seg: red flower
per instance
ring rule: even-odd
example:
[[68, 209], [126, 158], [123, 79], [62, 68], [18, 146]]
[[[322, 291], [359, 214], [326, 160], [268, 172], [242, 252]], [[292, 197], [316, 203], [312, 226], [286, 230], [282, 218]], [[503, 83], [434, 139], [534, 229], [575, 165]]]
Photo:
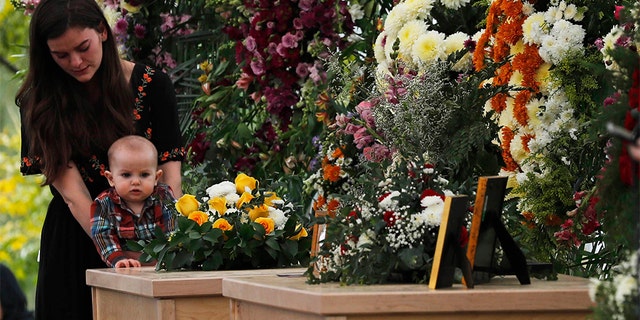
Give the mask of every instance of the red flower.
[[396, 218], [395, 213], [394, 211], [386, 211], [383, 216], [383, 218], [386, 223], [388, 227], [390, 227], [394, 226]]

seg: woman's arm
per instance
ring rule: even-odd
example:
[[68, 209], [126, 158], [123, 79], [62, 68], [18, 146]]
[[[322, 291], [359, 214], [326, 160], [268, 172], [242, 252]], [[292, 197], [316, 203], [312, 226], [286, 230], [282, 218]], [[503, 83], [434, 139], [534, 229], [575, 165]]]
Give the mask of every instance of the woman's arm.
[[173, 192], [174, 197], [177, 199], [182, 196], [181, 177], [181, 167], [182, 163], [179, 161], [170, 161], [160, 165], [159, 168], [164, 172], [159, 181], [170, 186]]
[[87, 235], [91, 236], [91, 225], [90, 220], [91, 218], [90, 209], [92, 202], [91, 196], [74, 162], [69, 162], [69, 164], [57, 179], [52, 184], [61, 195], [68, 206], [75, 219], [76, 219]]

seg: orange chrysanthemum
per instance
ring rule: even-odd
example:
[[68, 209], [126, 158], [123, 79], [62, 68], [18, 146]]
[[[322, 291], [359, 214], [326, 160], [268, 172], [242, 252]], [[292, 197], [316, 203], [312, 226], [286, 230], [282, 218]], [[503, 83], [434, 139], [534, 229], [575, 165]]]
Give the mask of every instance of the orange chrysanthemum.
[[328, 181], [333, 182], [337, 182], [340, 178], [340, 173], [341, 169], [340, 166], [333, 165], [329, 164], [327, 164], [327, 165], [323, 167], [323, 178]]
[[526, 126], [528, 123], [529, 117], [526, 104], [530, 100], [532, 93], [527, 90], [523, 90], [518, 93], [515, 98], [514, 108], [513, 113], [514, 113], [514, 117], [518, 123], [522, 126]]

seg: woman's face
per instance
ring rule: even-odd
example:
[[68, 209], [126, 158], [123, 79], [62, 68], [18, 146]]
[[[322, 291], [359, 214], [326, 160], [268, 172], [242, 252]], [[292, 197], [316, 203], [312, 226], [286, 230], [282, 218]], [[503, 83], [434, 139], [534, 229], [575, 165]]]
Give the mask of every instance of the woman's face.
[[59, 37], [47, 41], [48, 46], [53, 59], [62, 69], [81, 83], [85, 83], [91, 80], [100, 66], [103, 54], [102, 44], [107, 38], [107, 31], [99, 32], [90, 28], [86, 28], [74, 27], [69, 29]]

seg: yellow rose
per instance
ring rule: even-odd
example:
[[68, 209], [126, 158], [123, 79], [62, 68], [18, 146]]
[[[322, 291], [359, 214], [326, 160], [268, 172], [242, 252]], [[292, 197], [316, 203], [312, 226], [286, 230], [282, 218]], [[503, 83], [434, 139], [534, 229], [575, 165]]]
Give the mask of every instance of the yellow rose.
[[197, 210], [196, 211], [192, 211], [188, 216], [188, 219], [192, 220], [198, 223], [198, 225], [201, 225], [207, 221], [208, 221], [208, 215], [204, 212]]
[[215, 228], [220, 229], [224, 231], [228, 231], [233, 229], [233, 227], [227, 220], [223, 218], [218, 218], [220, 219], [215, 220], [213, 224], [213, 228]]
[[297, 225], [297, 227], [302, 227], [300, 231], [299, 233], [289, 238], [289, 239], [294, 240], [298, 240], [301, 238], [306, 237], [308, 236], [308, 232], [307, 232], [306, 228], [305, 228], [300, 225]]
[[247, 187], [251, 192], [255, 189], [257, 184], [257, 180], [254, 178], [247, 175], [243, 173], [239, 173], [241, 174], [238, 174], [235, 180], [236, 189], [238, 194], [241, 194], [247, 191]]
[[221, 215], [225, 214], [226, 210], [227, 210], [226, 203], [226, 198], [222, 197], [216, 197], [211, 199], [207, 202], [210, 208], [215, 210], [216, 211]]
[[240, 197], [237, 201], [236, 204], [236, 208], [240, 209], [241, 208], [243, 204], [250, 202], [254, 197], [250, 192], [243, 192]]
[[196, 200], [195, 196], [189, 194], [185, 194], [176, 202], [175, 207], [178, 212], [185, 216], [189, 216], [190, 213], [199, 209], [200, 203]]
[[273, 219], [266, 217], [258, 217], [255, 221], [255, 222], [260, 224], [264, 227], [265, 231], [265, 234], [269, 234], [273, 232], [275, 227], [275, 223]]
[[283, 200], [277, 196], [275, 192], [265, 192], [265, 196], [264, 203], [265, 205], [273, 207], [273, 202], [276, 201]]
[[263, 217], [268, 217], [269, 213], [268, 211], [268, 207], [265, 205], [262, 205], [258, 206], [254, 206], [254, 207], [250, 209], [248, 213], [251, 221], [255, 221], [259, 218]]

